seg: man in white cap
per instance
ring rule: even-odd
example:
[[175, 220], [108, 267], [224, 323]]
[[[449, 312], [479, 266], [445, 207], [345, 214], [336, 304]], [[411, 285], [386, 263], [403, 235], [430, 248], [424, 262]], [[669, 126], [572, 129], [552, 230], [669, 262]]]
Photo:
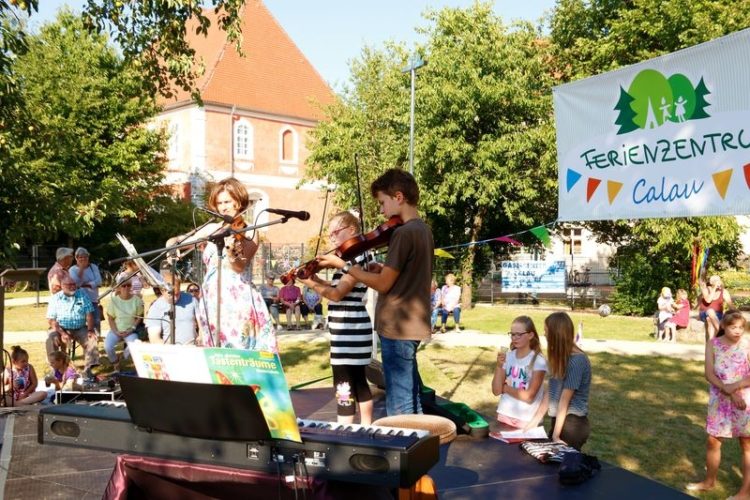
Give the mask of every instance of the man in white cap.
[[62, 290], [62, 280], [69, 275], [69, 270], [73, 262], [74, 250], [68, 247], [59, 247], [56, 252], [56, 262], [52, 267], [48, 273], [48, 287], [52, 295]]
[[90, 262], [90, 255], [87, 249], [83, 247], [78, 247], [75, 252], [75, 258], [76, 264], [71, 267], [69, 272], [71, 276], [75, 281], [78, 288], [84, 292], [90, 299], [94, 307], [94, 326], [99, 331], [102, 318], [98, 299], [98, 289], [102, 282], [100, 271], [96, 265]]

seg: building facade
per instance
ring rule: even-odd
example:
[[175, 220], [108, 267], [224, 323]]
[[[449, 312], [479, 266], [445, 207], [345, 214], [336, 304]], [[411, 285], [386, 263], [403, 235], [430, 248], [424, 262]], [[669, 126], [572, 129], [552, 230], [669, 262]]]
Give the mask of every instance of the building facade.
[[206, 183], [233, 176], [245, 184], [255, 202], [246, 217], [246, 221], [262, 224], [280, 218], [262, 211], [267, 208], [308, 211], [312, 217], [306, 222], [295, 220], [261, 229], [264, 239], [275, 244], [304, 243], [317, 235], [325, 201], [325, 189], [318, 183], [301, 183], [308, 153], [307, 144], [309, 132], [324, 115], [323, 108], [336, 100], [333, 92], [261, 2], [249, 0], [242, 12], [242, 57], [214, 21], [207, 37], [194, 34], [196, 30], [188, 28], [189, 43], [197, 52], [196, 60], [205, 66], [205, 72], [197, 83], [203, 103], [198, 105], [186, 91], [177, 90], [174, 97], [162, 102], [163, 110], [155, 121], [169, 132], [168, 163], [165, 182], [178, 186], [183, 196], [199, 201]]

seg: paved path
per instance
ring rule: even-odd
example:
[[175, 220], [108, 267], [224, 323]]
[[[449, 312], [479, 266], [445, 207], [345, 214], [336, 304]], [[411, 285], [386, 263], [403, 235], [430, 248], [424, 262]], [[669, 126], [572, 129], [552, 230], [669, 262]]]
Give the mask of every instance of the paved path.
[[[704, 344], [662, 343], [654, 341], [635, 341], [584, 339], [583, 349], [588, 352], [607, 352], [620, 355], [638, 355], [665, 356], [674, 357], [686, 360], [704, 360]], [[472, 330], [465, 330], [461, 332], [452, 332], [434, 335], [430, 342], [448, 347], [457, 346], [499, 347], [501, 342], [507, 343], [507, 339], [500, 334], [490, 334]], [[4, 332], [4, 345], [14, 345], [35, 342], [44, 342], [46, 338], [46, 331], [28, 331], [24, 332]], [[314, 341], [329, 342], [329, 335], [327, 331], [288, 331], [282, 330], [278, 334], [281, 338], [307, 342]], [[541, 344], [546, 348], [544, 337]]]

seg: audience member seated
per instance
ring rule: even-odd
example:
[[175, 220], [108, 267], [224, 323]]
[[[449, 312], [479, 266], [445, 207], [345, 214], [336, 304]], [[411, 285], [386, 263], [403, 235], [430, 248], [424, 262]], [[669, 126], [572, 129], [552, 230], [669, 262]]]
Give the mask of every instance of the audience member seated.
[[66, 247], [57, 248], [56, 255], [56, 262], [51, 268], [48, 273], [48, 288], [51, 295], [53, 295], [62, 290], [62, 280], [69, 275], [69, 270], [73, 262], [74, 249]]
[[452, 313], [454, 320], [454, 329], [458, 330], [463, 328], [460, 323], [461, 307], [461, 288], [455, 284], [456, 278], [454, 274], [450, 273], [445, 278], [445, 284], [441, 290], [441, 332], [445, 333], [448, 316]]
[[144, 287], [149, 287], [148, 283], [140, 276], [140, 273], [135, 273], [138, 271], [138, 267], [135, 261], [129, 260], [124, 263], [122, 271], [118, 273], [115, 280], [116, 284], [124, 281], [127, 276], [131, 276], [130, 279], [132, 286], [132, 294], [142, 297], [142, 291]]
[[36, 372], [31, 364], [29, 364], [29, 357], [27, 352], [19, 346], [13, 346], [11, 354], [11, 366], [5, 369], [3, 374], [5, 391], [5, 406], [18, 405], [29, 405], [43, 401], [47, 396], [47, 391], [36, 391], [38, 383]]
[[672, 318], [672, 322], [674, 323], [677, 330], [685, 329], [688, 328], [690, 319], [690, 313], [691, 307], [688, 298], [688, 292], [684, 289], [678, 289], [676, 295], [676, 301], [673, 306], [676, 312]]
[[[181, 283], [179, 277], [175, 276], [175, 286], [172, 294], [164, 293], [151, 305], [145, 319], [145, 323], [148, 333], [149, 341], [153, 343], [171, 343], [170, 333], [171, 329], [170, 313], [173, 301], [175, 305], [175, 344], [195, 344], [197, 336], [197, 321], [198, 301], [189, 293], [180, 291]], [[171, 271], [162, 269], [161, 273], [166, 283], [172, 284], [173, 277]]]
[[89, 298], [82, 290], [77, 290], [75, 282], [72, 277], [68, 276], [62, 280], [62, 290], [51, 297], [47, 310], [47, 317], [50, 327], [46, 343], [46, 351], [48, 355], [57, 350], [66, 350], [69, 342], [75, 340], [85, 348], [85, 367], [86, 375], [90, 380], [93, 376], [91, 369], [99, 364], [98, 336], [94, 328], [94, 307]]
[[438, 286], [437, 281], [433, 279], [431, 282], [431, 328], [434, 333], [437, 329], [437, 319], [440, 312], [442, 303], [441, 296], [441, 290]]
[[274, 326], [278, 327], [279, 323], [279, 288], [274, 285], [274, 276], [270, 274], [266, 276], [266, 282], [259, 287], [261, 295], [272, 316], [274, 322]]
[[[292, 330], [292, 329], [299, 330], [300, 328], [300, 322], [301, 310], [300, 306], [301, 300], [301, 290], [295, 285], [295, 281], [293, 278], [279, 290], [279, 299], [283, 310], [286, 314], [287, 321], [286, 325], [287, 329]], [[296, 321], [294, 328], [292, 325], [292, 315], [293, 313]]]
[[313, 319], [310, 328], [313, 329], [323, 329], [323, 309], [321, 297], [316, 291], [305, 285], [302, 295], [302, 304], [300, 305], [300, 309], [304, 324], [306, 325], [309, 312], [313, 312]]
[[70, 275], [75, 281], [78, 288], [86, 293], [94, 306], [94, 325], [96, 330], [100, 331], [102, 318], [99, 303], [99, 287], [102, 283], [102, 279], [98, 267], [90, 262], [90, 256], [88, 251], [82, 247], [78, 247], [75, 252], [76, 265], [72, 266], [69, 271]]
[[201, 297], [201, 288], [198, 284], [193, 282], [189, 282], [186, 288], [187, 293], [188, 293], [193, 296], [196, 300], [200, 301]]
[[728, 291], [723, 288], [721, 279], [717, 274], [710, 277], [708, 285], [702, 278], [699, 283], [701, 293], [698, 299], [699, 318], [705, 323], [706, 341], [714, 337], [719, 330], [721, 321], [725, 307], [729, 308], [733, 308], [731, 297]]
[[116, 354], [116, 347], [122, 339], [127, 344], [123, 351], [123, 359], [129, 358], [128, 344], [139, 339], [137, 331], [143, 320], [144, 306], [142, 299], [132, 293], [132, 282], [128, 280], [120, 284], [117, 288], [117, 293], [113, 294], [107, 305], [106, 315], [110, 330], [105, 339], [105, 349], [108, 358], [113, 365], [118, 365], [119, 370], [120, 356]]
[[49, 363], [53, 370], [52, 374], [45, 377], [45, 382], [47, 386], [53, 385], [56, 390], [81, 390], [77, 382], [79, 375], [75, 367], [66, 353], [61, 351], [55, 351], [48, 356]]
[[663, 287], [657, 300], [658, 314], [657, 340], [664, 341], [674, 341], [676, 338], [676, 326], [672, 319], [675, 312], [674, 303], [671, 291], [669, 287]]

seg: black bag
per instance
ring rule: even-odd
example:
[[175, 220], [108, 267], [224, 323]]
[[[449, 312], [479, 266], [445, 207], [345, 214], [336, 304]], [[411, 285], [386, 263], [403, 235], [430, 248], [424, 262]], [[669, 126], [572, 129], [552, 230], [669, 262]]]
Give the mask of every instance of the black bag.
[[575, 452], [566, 452], [563, 457], [559, 470], [559, 479], [561, 483], [570, 485], [579, 484], [591, 478], [601, 467], [597, 457], [589, 455], [577, 451]]

